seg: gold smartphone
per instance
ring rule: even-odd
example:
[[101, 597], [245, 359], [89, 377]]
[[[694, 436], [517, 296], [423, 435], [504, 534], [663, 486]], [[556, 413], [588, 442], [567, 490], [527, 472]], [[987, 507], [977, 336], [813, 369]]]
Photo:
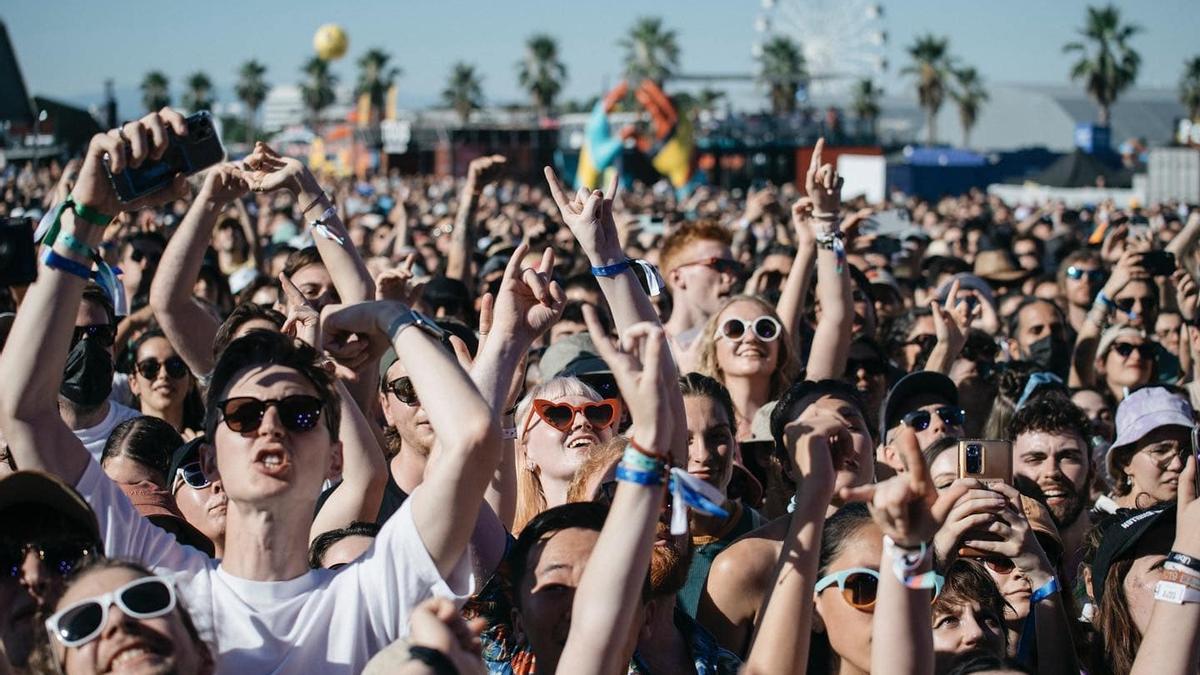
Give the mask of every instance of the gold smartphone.
[[[974, 478], [989, 486], [999, 483], [1012, 484], [1012, 445], [1010, 441], [996, 440], [961, 440], [958, 446], [958, 477], [963, 478]], [[989, 553], [970, 547], [961, 547], [957, 554], [962, 557], [987, 557]], [[995, 539], [988, 533], [978, 533], [980, 539]]]

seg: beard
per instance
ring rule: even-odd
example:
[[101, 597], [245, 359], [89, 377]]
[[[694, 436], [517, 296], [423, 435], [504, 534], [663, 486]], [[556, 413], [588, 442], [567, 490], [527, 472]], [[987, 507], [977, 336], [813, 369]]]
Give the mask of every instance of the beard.
[[1071, 525], [1076, 521], [1087, 506], [1087, 501], [1082, 493], [1067, 481], [1058, 481], [1055, 486], [1055, 490], [1063, 493], [1065, 499], [1062, 503], [1055, 505], [1049, 505], [1044, 490], [1037, 484], [1027, 479], [1022, 479], [1017, 487], [1022, 492], [1035, 499], [1046, 507], [1055, 525], [1060, 531]]
[[686, 583], [692, 554], [692, 548], [688, 537], [670, 535], [668, 526], [660, 522], [657, 527], [656, 538], [660, 540], [665, 539], [666, 545], [655, 545], [652, 550], [650, 565], [650, 581], [651, 597], [657, 599], [678, 593]]

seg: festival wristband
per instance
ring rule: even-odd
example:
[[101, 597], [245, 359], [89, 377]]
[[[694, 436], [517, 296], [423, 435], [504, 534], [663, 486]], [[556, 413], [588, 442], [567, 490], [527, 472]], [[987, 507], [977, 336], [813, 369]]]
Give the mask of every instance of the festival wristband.
[[93, 250], [70, 233], [64, 233], [58, 241], [64, 245], [71, 252], [81, 257], [89, 259], [93, 258]]
[[1200, 603], [1200, 591], [1178, 583], [1167, 581], [1159, 581], [1155, 586], [1155, 591], [1154, 596], [1155, 600], [1169, 602], [1174, 604], [1195, 603]]
[[66, 202], [72, 205], [74, 213], [79, 217], [90, 223], [98, 226], [105, 227], [112, 222], [113, 217], [102, 214], [101, 212], [89, 206], [80, 203], [75, 200], [73, 195], [68, 195]]
[[336, 234], [326, 225], [326, 221], [337, 214], [335, 206], [330, 206], [316, 219], [310, 222], [310, 228], [324, 238], [337, 243], [344, 246], [344, 239]]
[[638, 471], [621, 464], [616, 468], [615, 478], [619, 481], [628, 482], [646, 486], [661, 486], [663, 483], [663, 474]]
[[409, 646], [409, 656], [410, 660], [421, 663], [430, 667], [435, 675], [458, 675], [458, 669], [443, 652], [433, 648], [422, 646]]
[[660, 459], [647, 454], [630, 446], [625, 449], [623, 456], [622, 464], [628, 466], [632, 469], [645, 472], [661, 472], [664, 467], [663, 463]]
[[1168, 568], [1164, 568], [1161, 578], [1162, 580], [1180, 584], [1196, 590], [1200, 591], [1200, 577], [1184, 572]]
[[1186, 554], [1181, 553], [1174, 551], [1168, 553], [1166, 560], [1170, 563], [1177, 564], [1190, 569], [1200, 575], [1200, 559], [1195, 558]]
[[1052, 576], [1048, 581], [1032, 593], [1030, 600], [1030, 604], [1035, 604], [1050, 597], [1061, 590], [1060, 584], [1056, 577]]
[[618, 276], [635, 265], [641, 268], [645, 277], [647, 293], [652, 297], [660, 295], [666, 283], [655, 266], [645, 260], [628, 258], [623, 261], [605, 266], [594, 267], [589, 268], [593, 276], [608, 278]]
[[913, 573], [930, 558], [930, 549], [923, 541], [917, 549], [902, 546], [885, 534], [883, 540], [885, 553], [893, 558], [893, 567], [899, 570], [898, 578], [902, 580]]
[[92, 273], [90, 267], [71, 259], [57, 253], [51, 248], [48, 247], [43, 249], [41, 258], [42, 262], [46, 267], [58, 270], [78, 277], [86, 281], [92, 280]]
[[634, 260], [628, 258], [620, 262], [605, 266], [594, 266], [590, 268], [591, 274], [598, 277], [612, 277], [617, 276], [622, 273], [630, 267]]
[[1115, 308], [1116, 306], [1115, 302], [1106, 295], [1102, 289], [1097, 294], [1095, 302], [1100, 304], [1110, 310]]

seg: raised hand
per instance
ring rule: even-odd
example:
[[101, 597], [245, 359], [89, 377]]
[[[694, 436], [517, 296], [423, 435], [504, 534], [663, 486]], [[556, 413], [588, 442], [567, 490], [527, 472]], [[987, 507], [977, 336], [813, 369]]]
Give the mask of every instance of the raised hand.
[[309, 171], [299, 160], [281, 155], [260, 140], [255, 145], [254, 151], [242, 161], [244, 166], [249, 173], [251, 189], [256, 192], [269, 192], [279, 189], [286, 189], [295, 194], [301, 191], [300, 178]]
[[[968, 547], [1009, 559], [1028, 577], [1035, 588], [1039, 587], [1053, 575], [1053, 567], [1028, 522], [1019, 492], [1010, 485], [998, 483], [990, 487], [1004, 499], [1004, 508], [992, 522], [984, 528], [974, 529], [968, 532], [963, 544]], [[999, 542], [993, 539], [973, 538], [969, 535], [982, 530], [998, 538]]]
[[1196, 317], [1197, 305], [1200, 298], [1200, 290], [1189, 272], [1181, 267], [1172, 274], [1171, 279], [1175, 289], [1176, 299], [1182, 318], [1186, 321], [1193, 321]]
[[797, 499], [803, 498], [817, 500], [823, 507], [828, 505], [832, 497], [835, 483], [835, 466], [841, 466], [840, 458], [854, 455], [853, 443], [848, 430], [848, 422], [836, 413], [810, 405], [799, 416], [784, 427], [784, 445], [790, 452], [797, 475]]
[[331, 343], [343, 344], [349, 341], [351, 336], [358, 335], [360, 339], [365, 340], [368, 346], [366, 351], [371, 359], [378, 358], [391, 346], [391, 337], [387, 332], [390, 325], [406, 308], [402, 303], [391, 301], [369, 301], [351, 304], [336, 304], [326, 305], [321, 312], [321, 330], [327, 345]]
[[78, 203], [92, 208], [107, 216], [115, 216], [122, 211], [151, 207], [185, 196], [188, 190], [186, 179], [183, 175], [176, 176], [171, 186], [128, 203], [121, 203], [104, 168], [106, 163], [112, 174], [119, 174], [130, 168], [140, 167], [147, 159], [160, 160], [169, 145], [169, 130], [180, 136], [187, 136], [187, 128], [183, 116], [168, 107], [157, 112], [151, 113], [134, 122], [127, 123], [123, 127], [92, 136], [71, 195]]
[[671, 447], [674, 424], [671, 403], [667, 393], [669, 388], [676, 385], [670, 381], [671, 362], [665, 334], [661, 326], [648, 322], [635, 323], [622, 334], [620, 345], [615, 344], [605, 332], [593, 307], [584, 306], [584, 317], [598, 354], [611, 369], [625, 404], [633, 419], [633, 428], [629, 436], [651, 450], [668, 457], [672, 466], [687, 466], [687, 445]]
[[299, 290], [282, 271], [278, 278], [285, 297], [286, 319], [281, 329], [284, 334], [301, 340], [318, 350], [321, 346], [320, 315]]
[[546, 248], [537, 267], [522, 269], [521, 265], [529, 249], [528, 244], [523, 242], [516, 248], [507, 266], [496, 298], [489, 332], [501, 334], [522, 344], [530, 344], [560, 317], [565, 306], [566, 296], [560, 285], [552, 279], [555, 256], [552, 248]]
[[409, 645], [434, 649], [445, 655], [450, 661], [459, 675], [484, 675], [488, 672], [481, 658], [481, 642], [479, 636], [486, 623], [481, 617], [466, 622], [451, 601], [443, 598], [432, 598], [422, 603], [414, 610], [410, 620]]
[[469, 163], [467, 178], [469, 183], [477, 188], [481, 187], [495, 180], [505, 167], [507, 160], [504, 156], [497, 154], [475, 158]]
[[950, 362], [954, 360], [961, 352], [966, 342], [966, 338], [974, 318], [980, 315], [981, 310], [977, 304], [973, 311], [965, 300], [959, 300], [960, 284], [958, 279], [951, 284], [944, 307], [935, 300], [930, 302], [938, 343], [944, 345], [948, 353]]
[[1105, 235], [1101, 246], [1101, 256], [1104, 261], [1110, 264], [1116, 263], [1122, 256], [1125, 252], [1127, 247], [1126, 240], [1129, 230], [1128, 225], [1122, 224], [1115, 227]]
[[1141, 264], [1142, 252], [1131, 245], [1125, 247], [1102, 290], [1106, 297], [1111, 300], [1131, 281], [1150, 278], [1148, 274]]
[[812, 222], [814, 205], [811, 196], [799, 197], [791, 206], [791, 222], [797, 241], [797, 249], [802, 251], [816, 247], [816, 236], [814, 232], [814, 226]]
[[609, 265], [624, 260], [618, 235], [611, 213], [611, 203], [617, 191], [618, 177], [614, 175], [606, 194], [598, 190], [580, 189], [571, 199], [567, 196], [553, 169], [547, 165], [544, 171], [553, 198], [565, 223], [577, 240], [593, 266]]
[[418, 304], [428, 280], [418, 280], [414, 278], [413, 269], [416, 258], [416, 253], [410, 253], [402, 263], [396, 268], [382, 272], [375, 278], [377, 300], [392, 300], [401, 302], [409, 306], [414, 306]]
[[908, 548], [914, 548], [931, 541], [947, 517], [953, 505], [967, 489], [966, 485], [955, 484], [940, 495], [936, 491], [920, 450], [915, 431], [907, 425], [900, 430], [896, 440], [906, 471], [882, 483], [842, 489], [840, 494], [844, 501], [861, 501], [867, 503], [874, 519], [883, 532], [899, 545]]
[[814, 208], [814, 216], [819, 219], [837, 215], [840, 210], [841, 202], [840, 190], [844, 182], [832, 165], [822, 163], [822, 154], [824, 147], [824, 138], [820, 138], [816, 143], [805, 179], [806, 194], [813, 200]]
[[237, 165], [226, 163], [214, 167], [207, 172], [199, 197], [220, 205], [227, 204], [242, 197], [250, 191], [250, 183], [245, 173]]

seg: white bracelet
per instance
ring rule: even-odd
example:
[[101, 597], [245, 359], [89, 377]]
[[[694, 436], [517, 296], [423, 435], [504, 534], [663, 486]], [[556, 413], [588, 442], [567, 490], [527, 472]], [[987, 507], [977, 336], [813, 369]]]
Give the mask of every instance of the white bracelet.
[[1179, 583], [1166, 581], [1160, 581], [1156, 583], [1154, 596], [1155, 600], [1169, 602], [1175, 604], [1196, 603], [1200, 603], [1200, 591]]
[[332, 217], [336, 216], [337, 212], [335, 206], [330, 206], [316, 219], [310, 222], [309, 226], [319, 235], [329, 240], [334, 241], [340, 245], [344, 245], [344, 239], [333, 233], [331, 229], [326, 225], [326, 221]]
[[502, 428], [502, 440], [516, 440], [518, 435], [515, 427], [510, 428]]

